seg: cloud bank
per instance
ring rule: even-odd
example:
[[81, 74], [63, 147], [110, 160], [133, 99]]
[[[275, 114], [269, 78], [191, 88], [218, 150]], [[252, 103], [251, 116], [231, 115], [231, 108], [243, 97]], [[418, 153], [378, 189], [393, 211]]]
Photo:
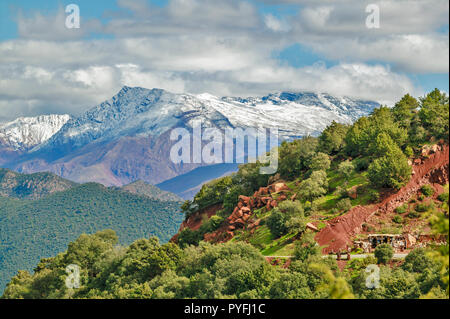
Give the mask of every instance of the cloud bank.
[[[217, 95], [250, 96], [285, 90], [295, 91], [306, 90], [371, 99], [390, 104], [407, 92], [417, 95], [424, 93], [408, 78], [407, 73], [448, 73], [448, 33], [438, 31], [448, 23], [448, 1], [439, 0], [427, 1], [379, 1], [381, 16], [381, 29], [366, 29], [365, 1], [280, 1], [299, 4], [298, 10], [287, 16], [260, 12], [257, 2], [206, 0], [171, 0], [166, 7], [150, 6], [147, 1], [118, 0], [120, 10], [113, 12], [107, 22], [93, 19], [82, 21], [81, 30], [65, 29], [65, 9], [61, 8], [53, 15], [43, 15], [37, 11], [29, 14], [18, 13], [17, 20], [19, 38], [0, 42], [0, 120], [12, 119], [18, 116], [48, 113], [66, 113], [77, 114], [111, 97], [124, 85], [162, 88], [175, 92], [201, 93], [206, 92]], [[274, 53], [297, 43], [306, 46], [332, 63], [317, 62], [297, 69], [274, 57]], [[273, 1], [259, 1], [270, 5]]]

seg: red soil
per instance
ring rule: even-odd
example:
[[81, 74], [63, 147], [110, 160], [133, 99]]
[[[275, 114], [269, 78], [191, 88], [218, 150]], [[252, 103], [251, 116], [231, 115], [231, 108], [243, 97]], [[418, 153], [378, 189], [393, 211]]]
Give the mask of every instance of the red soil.
[[442, 192], [442, 185], [448, 183], [449, 179], [449, 145], [443, 145], [441, 150], [431, 155], [427, 158], [421, 161], [416, 161], [413, 165], [413, 174], [409, 183], [396, 193], [392, 193], [386, 194], [380, 203], [368, 206], [357, 206], [344, 215], [335, 218], [328, 222], [328, 225], [319, 232], [315, 238], [319, 245], [324, 246], [323, 253], [336, 252], [345, 249], [352, 244], [352, 238], [358, 233], [362, 232], [362, 225], [370, 219], [375, 213], [382, 214], [387, 214], [393, 211], [397, 207], [410, 199], [412, 195], [416, 194], [421, 187], [426, 184], [431, 184], [437, 192]]
[[179, 233], [186, 228], [190, 228], [192, 230], [198, 230], [201, 226], [205, 215], [209, 218], [208, 219], [215, 215], [216, 215], [217, 211], [221, 210], [222, 208], [222, 204], [217, 204], [208, 207], [197, 212], [193, 214], [186, 220], [182, 223], [177, 234], [176, 235], [172, 237], [171, 242], [176, 242], [178, 237]]

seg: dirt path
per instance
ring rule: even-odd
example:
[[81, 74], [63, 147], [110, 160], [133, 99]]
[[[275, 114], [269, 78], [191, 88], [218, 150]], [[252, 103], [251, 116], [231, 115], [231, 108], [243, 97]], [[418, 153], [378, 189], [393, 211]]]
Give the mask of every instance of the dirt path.
[[372, 217], [377, 212], [384, 214], [392, 212], [397, 207], [404, 203], [424, 185], [430, 183], [437, 189], [442, 188], [440, 185], [448, 183], [449, 161], [449, 145], [444, 145], [442, 150], [431, 155], [420, 164], [413, 165], [413, 174], [411, 179], [406, 186], [396, 193], [387, 195], [380, 203], [368, 206], [356, 206], [347, 213], [329, 221], [327, 226], [318, 233], [315, 238], [319, 245], [324, 246], [323, 253], [326, 254], [344, 249], [352, 244], [352, 238], [362, 231], [362, 225]]

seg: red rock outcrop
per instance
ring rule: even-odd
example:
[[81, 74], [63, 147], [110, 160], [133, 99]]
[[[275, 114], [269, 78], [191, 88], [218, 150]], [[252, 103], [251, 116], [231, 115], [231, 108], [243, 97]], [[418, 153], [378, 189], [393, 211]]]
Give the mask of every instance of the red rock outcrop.
[[[267, 187], [262, 187], [250, 197], [242, 195], [239, 195], [238, 202], [231, 215], [227, 218], [225, 223], [217, 230], [215, 232], [204, 235], [204, 240], [217, 243], [218, 242], [225, 242], [233, 238], [235, 230], [246, 228], [252, 231], [259, 226], [260, 220], [254, 220], [252, 217], [254, 210], [264, 207], [269, 211], [278, 205], [278, 202], [286, 200], [288, 196], [283, 192], [290, 190], [288, 186], [283, 182], [278, 182]], [[271, 193], [275, 193], [280, 194], [276, 200], [271, 195]]]

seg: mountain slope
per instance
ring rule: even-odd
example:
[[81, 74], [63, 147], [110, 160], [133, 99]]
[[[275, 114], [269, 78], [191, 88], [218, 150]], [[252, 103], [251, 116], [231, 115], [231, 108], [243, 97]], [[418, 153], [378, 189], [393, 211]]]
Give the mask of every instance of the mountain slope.
[[182, 220], [182, 216], [179, 212], [180, 202], [156, 200], [127, 192], [106, 188], [101, 185], [92, 183], [77, 186], [62, 192], [55, 193], [41, 199], [30, 201], [0, 197], [0, 291], [9, 279], [19, 269], [24, 268], [30, 270], [42, 258], [51, 256], [63, 251], [67, 244], [75, 239], [82, 233], [91, 233], [105, 229], [112, 229], [116, 231], [122, 244], [128, 244], [137, 239], [158, 236], [162, 242], [166, 242], [177, 230]]
[[66, 180], [54, 174], [50, 173], [20, 174], [6, 169], [0, 168], [0, 196], [22, 199], [38, 199], [46, 196], [52, 193], [63, 191], [75, 186], [76, 184], [68, 180]]
[[30, 173], [42, 171], [50, 171], [63, 177], [78, 182], [99, 182], [109, 186], [122, 186], [140, 179], [151, 184], [157, 184], [205, 165], [206, 164], [173, 164], [169, 157], [171, 147], [175, 142], [170, 140], [170, 133], [173, 128], [183, 128], [192, 129], [194, 121], [201, 121], [204, 127], [213, 127], [223, 130], [227, 128], [236, 128], [277, 127], [280, 133], [280, 138], [290, 139], [307, 135], [318, 135], [321, 130], [333, 120], [342, 123], [350, 123], [360, 116], [369, 113], [379, 104], [375, 102], [333, 97], [326, 94], [306, 93], [281, 93], [255, 98], [220, 98], [207, 94], [194, 95], [190, 94], [176, 94], [159, 89], [150, 89], [124, 87], [113, 98], [98, 105], [80, 116], [69, 119], [65, 125], [49, 139], [33, 148], [34, 149], [5, 165], [10, 168], [22, 172]]
[[120, 187], [122, 188], [116, 188], [124, 191], [138, 195], [142, 195], [147, 197], [153, 199], [161, 201], [180, 201], [184, 200], [175, 194], [168, 191], [165, 191], [157, 187], [144, 182], [139, 180], [130, 184]]
[[15, 150], [21, 150], [28, 149], [45, 142], [61, 129], [62, 126], [70, 119], [70, 115], [41, 115], [43, 116], [31, 117], [22, 117], [10, 122], [4, 123], [0, 123], [0, 144], [4, 147], [9, 147]]

